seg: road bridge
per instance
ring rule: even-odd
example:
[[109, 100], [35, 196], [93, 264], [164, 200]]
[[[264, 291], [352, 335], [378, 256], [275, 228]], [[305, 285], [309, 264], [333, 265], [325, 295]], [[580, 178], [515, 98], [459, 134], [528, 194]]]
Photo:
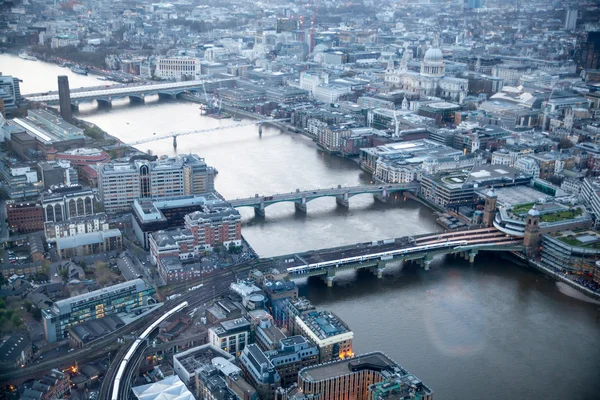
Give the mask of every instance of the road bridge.
[[234, 208], [245, 207], [253, 207], [257, 215], [264, 216], [266, 207], [277, 203], [286, 202], [293, 202], [297, 210], [303, 212], [307, 212], [307, 203], [315, 199], [325, 197], [335, 197], [337, 204], [343, 207], [349, 208], [349, 199], [354, 196], [362, 194], [373, 194], [376, 199], [380, 201], [385, 202], [389, 194], [393, 193], [409, 191], [417, 193], [419, 189], [419, 185], [415, 183], [399, 183], [397, 184], [367, 185], [347, 187], [338, 186], [334, 188], [307, 190], [303, 190], [297, 189], [293, 192], [263, 196], [257, 194], [253, 197], [236, 199], [228, 201]]
[[[236, 80], [235, 78], [227, 78], [223, 79], [201, 80], [145, 84], [119, 85], [118, 87], [107, 86], [103, 88], [94, 87], [89, 90], [83, 89], [78, 89], [70, 92], [71, 104], [76, 107], [82, 102], [87, 102], [95, 100], [100, 104], [110, 105], [114, 99], [129, 97], [132, 101], [139, 102], [143, 102], [146, 96], [157, 94], [162, 97], [173, 98], [188, 92], [196, 92], [203, 91], [203, 85], [206, 90], [212, 90], [223, 87], [234, 87]], [[26, 99], [32, 102], [44, 103], [54, 105], [59, 103], [59, 93], [51, 92], [39, 94], [23, 95]]]

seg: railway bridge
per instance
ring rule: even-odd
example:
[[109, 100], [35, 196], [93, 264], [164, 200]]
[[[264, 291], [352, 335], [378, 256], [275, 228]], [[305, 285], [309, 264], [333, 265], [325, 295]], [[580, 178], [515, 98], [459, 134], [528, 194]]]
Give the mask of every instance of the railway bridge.
[[[96, 100], [99, 104], [110, 105], [113, 100], [129, 97], [131, 101], [138, 102], [143, 102], [146, 96], [158, 94], [161, 97], [173, 98], [185, 93], [192, 92], [201, 92], [204, 90], [212, 90], [223, 87], [234, 87], [236, 80], [235, 78], [226, 78], [224, 79], [200, 80], [146, 84], [119, 85], [115, 87], [108, 86], [101, 88], [94, 87], [87, 90], [84, 88], [70, 91], [70, 99], [73, 107], [78, 107], [80, 102], [90, 102]], [[27, 100], [34, 102], [45, 103], [51, 105], [55, 105], [59, 103], [59, 96], [58, 92], [48, 92], [24, 95]]]
[[291, 279], [296, 279], [314, 276], [321, 276], [326, 282], [328, 286], [332, 287], [336, 271], [367, 269], [373, 272], [378, 278], [382, 278], [387, 265], [391, 263], [410, 261], [415, 262], [427, 270], [435, 256], [453, 254], [467, 259], [470, 263], [474, 263], [476, 255], [480, 252], [489, 251], [505, 251], [516, 252], [524, 250], [522, 238], [509, 236], [493, 228], [484, 228], [480, 229], [460, 231], [394, 239], [368, 244], [361, 244], [342, 248], [310, 252], [302, 255], [283, 256], [281, 265], [286, 269]]

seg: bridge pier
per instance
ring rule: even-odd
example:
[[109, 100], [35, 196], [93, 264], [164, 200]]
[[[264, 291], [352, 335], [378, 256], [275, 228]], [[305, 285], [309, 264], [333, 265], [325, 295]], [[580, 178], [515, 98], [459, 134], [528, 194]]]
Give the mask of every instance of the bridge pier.
[[304, 197], [299, 201], [295, 201], [294, 203], [296, 211], [304, 213], [308, 212], [307, 211], [307, 202], [305, 197]]
[[385, 189], [383, 189], [381, 193], [382, 194], [376, 193], [374, 194], [374, 198], [379, 201], [385, 203], [387, 202], [387, 190]]
[[73, 103], [71, 103], [71, 110], [74, 111], [79, 111], [79, 103], [77, 102]]
[[262, 123], [259, 123], [258, 125], [258, 129], [259, 137], [262, 137], [263, 129]]
[[255, 214], [256, 216], [265, 217], [265, 207], [264, 202], [261, 202], [259, 205], [254, 207]]
[[143, 94], [135, 96], [128, 96], [131, 104], [141, 104], [145, 103], [145, 99]]
[[474, 265], [475, 257], [477, 254], [478, 253], [477, 250], [471, 250], [468, 254], [469, 263]]
[[109, 99], [97, 99], [98, 108], [111, 108], [112, 106], [112, 101]]
[[421, 262], [421, 266], [423, 267], [425, 271], [428, 271], [433, 260], [433, 258], [431, 255], [427, 254], [426, 254], [424, 258], [420, 260]]
[[323, 280], [326, 282], [327, 286], [327, 287], [331, 288], [333, 285], [333, 283], [335, 275], [335, 269], [328, 269], [326, 275], [323, 275]]
[[340, 206], [345, 208], [349, 208], [349, 198], [348, 193], [345, 193], [341, 196], [336, 196], [336, 203]]
[[173, 135], [173, 146], [176, 150], [177, 146], [177, 136], [175, 135]]
[[371, 270], [373, 273], [378, 279], [382, 279], [383, 277], [383, 273], [386, 267], [387, 262], [384, 260], [378, 260], [377, 266], [371, 269]]

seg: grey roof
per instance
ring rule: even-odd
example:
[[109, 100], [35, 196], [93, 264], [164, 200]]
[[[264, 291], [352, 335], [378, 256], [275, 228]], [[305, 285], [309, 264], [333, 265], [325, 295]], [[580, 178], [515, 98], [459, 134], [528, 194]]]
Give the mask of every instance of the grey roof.
[[14, 362], [15, 360], [26, 347], [31, 345], [31, 342], [25, 333], [18, 333], [20, 334], [15, 334], [9, 337], [7, 340], [0, 344], [0, 360], [5, 361]]
[[110, 230], [94, 232], [61, 238], [56, 238], [57, 247], [62, 250], [65, 249], [77, 248], [77, 247], [86, 245], [103, 243], [106, 238], [121, 237], [121, 231], [118, 229], [108, 229]]

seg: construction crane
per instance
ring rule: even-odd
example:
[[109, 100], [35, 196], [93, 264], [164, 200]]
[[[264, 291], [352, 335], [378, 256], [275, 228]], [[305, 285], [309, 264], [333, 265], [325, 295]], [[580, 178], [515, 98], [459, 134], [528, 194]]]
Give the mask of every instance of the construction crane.
[[152, 137], [132, 142], [127, 143], [128, 145], [133, 146], [150, 142], [168, 139], [173, 139], [174, 148], [176, 145], [176, 138], [179, 136], [184, 136], [203, 133], [207, 133], [222, 130], [247, 126], [256, 125], [261, 125], [264, 123], [268, 123], [288, 121], [290, 118], [285, 118], [281, 119], [273, 119], [259, 120], [224, 126], [217, 127], [213, 128], [190, 131], [184, 132], [172, 132], [161, 135], [156, 135]]

